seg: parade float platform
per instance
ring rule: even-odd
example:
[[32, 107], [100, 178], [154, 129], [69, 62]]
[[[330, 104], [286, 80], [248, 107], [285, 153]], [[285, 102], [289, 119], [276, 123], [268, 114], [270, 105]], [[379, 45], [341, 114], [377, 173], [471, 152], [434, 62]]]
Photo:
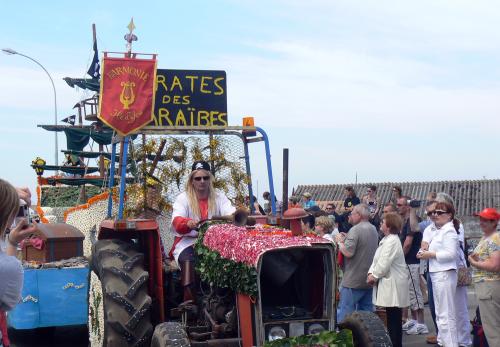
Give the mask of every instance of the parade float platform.
[[30, 329], [46, 327], [77, 325], [86, 325], [88, 318], [88, 302], [89, 264], [84, 258], [78, 257], [63, 261], [43, 264], [43, 265], [24, 263], [24, 283], [21, 302], [8, 314], [8, 325], [15, 329]]

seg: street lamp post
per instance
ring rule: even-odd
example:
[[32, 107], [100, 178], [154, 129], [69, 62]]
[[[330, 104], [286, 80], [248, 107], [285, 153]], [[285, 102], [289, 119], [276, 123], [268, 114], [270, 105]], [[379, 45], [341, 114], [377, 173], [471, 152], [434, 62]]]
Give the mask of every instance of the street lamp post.
[[[19, 55], [24, 57], [32, 61], [42, 68], [50, 79], [53, 88], [54, 98], [54, 123], [57, 128], [58, 123], [57, 110], [57, 100], [56, 89], [52, 78], [48, 71], [47, 71], [43, 65], [36, 60], [28, 56], [9, 48], [3, 48], [2, 51], [7, 54], [12, 55]], [[53, 133], [55, 133], [55, 164], [53, 165], [57, 165], [59, 164], [58, 159], [58, 139], [57, 130]]]

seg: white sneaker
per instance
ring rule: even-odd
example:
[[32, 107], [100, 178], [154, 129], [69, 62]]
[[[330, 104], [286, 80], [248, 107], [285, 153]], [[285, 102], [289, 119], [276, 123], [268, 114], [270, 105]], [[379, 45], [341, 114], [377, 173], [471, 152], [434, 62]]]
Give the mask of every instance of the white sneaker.
[[402, 330], [405, 331], [406, 331], [412, 328], [417, 325], [417, 321], [415, 320], [409, 319], [411, 320], [407, 320], [402, 326]]
[[425, 334], [429, 333], [429, 331], [426, 325], [418, 323], [419, 324], [416, 324], [405, 332], [409, 335], [414, 335]]
[[417, 324], [420, 326], [421, 330], [422, 331], [418, 333], [420, 334], [428, 334], [429, 332], [429, 331], [428, 327], [424, 324]]

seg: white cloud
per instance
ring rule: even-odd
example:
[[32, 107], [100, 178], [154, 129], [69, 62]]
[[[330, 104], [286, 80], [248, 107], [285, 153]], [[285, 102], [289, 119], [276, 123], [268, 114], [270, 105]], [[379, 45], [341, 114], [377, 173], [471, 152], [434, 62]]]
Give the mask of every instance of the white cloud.
[[[498, 42], [500, 38], [500, 32], [495, 29], [499, 20], [500, 5], [497, 1], [489, 0], [470, 1], [466, 0], [433, 0], [411, 1], [385, 0], [314, 0], [305, 2], [298, 0], [280, 1], [283, 7], [293, 7], [295, 11], [286, 10], [286, 15], [299, 23], [321, 29], [318, 34], [340, 39], [344, 43], [354, 40], [368, 48], [396, 48], [412, 51], [417, 51], [423, 48], [443, 51], [452, 50], [492, 50], [492, 42]], [[350, 40], [344, 41], [347, 36]]]
[[[53, 115], [54, 109], [54, 95], [52, 86], [48, 77], [42, 69], [35, 65], [33, 68], [21, 68], [4, 64], [0, 66], [0, 96], [0, 112], [3, 114], [5, 108], [17, 110], [23, 110], [38, 111], [32, 114], [34, 118], [40, 118], [40, 113]], [[85, 93], [83, 90], [77, 90], [68, 86], [63, 80], [64, 77], [81, 77], [81, 71], [54, 71], [50, 73], [55, 85], [57, 97], [58, 112], [59, 118], [64, 118], [66, 113], [73, 112], [72, 108]], [[52, 124], [54, 119], [49, 116], [46, 123]]]
[[[436, 127], [458, 128], [478, 125], [487, 133], [493, 131], [492, 125], [500, 126], [500, 119], [494, 116], [500, 113], [500, 105], [497, 101], [500, 87], [468, 87], [467, 82], [453, 87], [439, 87], [439, 77], [448, 75], [444, 67], [405, 58], [386, 59], [368, 55], [363, 55], [350, 51], [339, 51], [293, 42], [273, 42], [257, 45], [262, 49], [279, 53], [280, 57], [248, 56], [225, 56], [217, 60], [222, 66], [228, 66], [229, 104], [230, 114], [236, 117], [245, 114], [251, 114], [261, 119], [262, 123], [270, 126], [359, 128], [365, 126], [389, 130], [418, 132], [428, 129], [430, 124]], [[413, 121], [412, 127], [408, 127], [408, 121]]]

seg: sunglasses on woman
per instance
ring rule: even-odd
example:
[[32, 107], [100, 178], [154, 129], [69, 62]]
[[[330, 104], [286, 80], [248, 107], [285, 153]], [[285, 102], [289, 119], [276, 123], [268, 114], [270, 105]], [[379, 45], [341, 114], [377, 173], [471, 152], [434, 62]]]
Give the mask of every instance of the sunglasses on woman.
[[201, 180], [208, 181], [210, 178], [210, 176], [200, 176], [192, 178], [196, 181], [203, 181]]
[[432, 211], [428, 211], [427, 214], [429, 216], [433, 215], [437, 215], [440, 216], [440, 215], [448, 213], [447, 211], [438, 210], [434, 210]]

